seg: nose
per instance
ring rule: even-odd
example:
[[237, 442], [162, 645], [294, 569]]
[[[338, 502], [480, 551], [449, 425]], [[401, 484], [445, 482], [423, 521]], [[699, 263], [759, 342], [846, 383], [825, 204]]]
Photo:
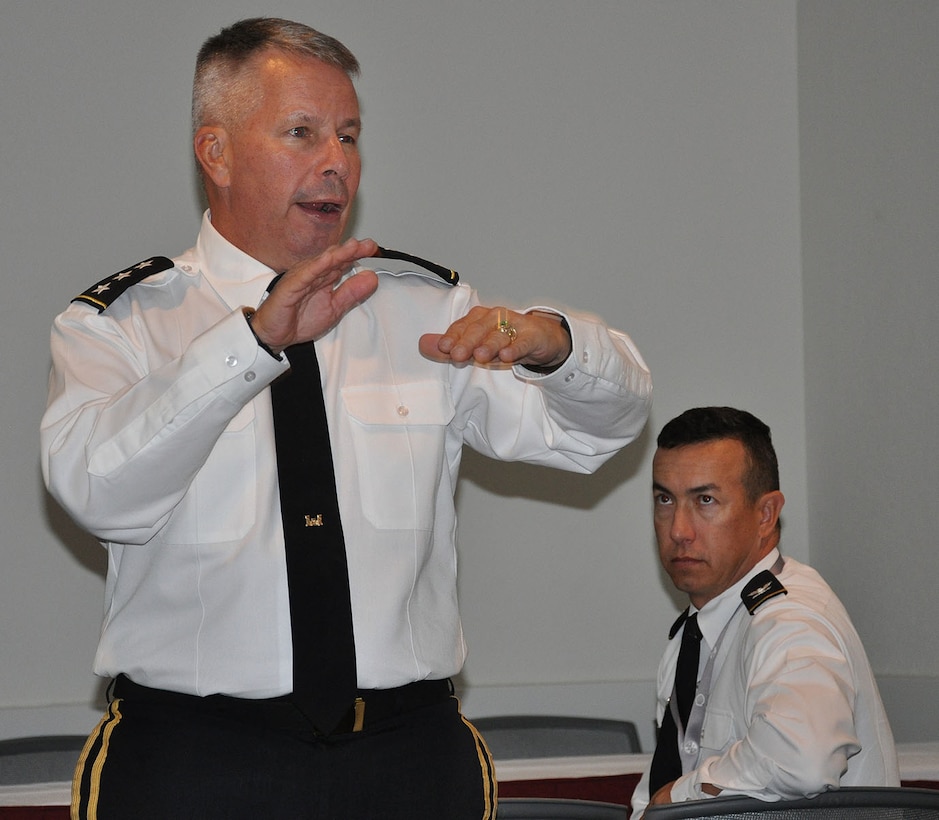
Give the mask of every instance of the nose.
[[323, 176], [338, 176], [344, 180], [350, 175], [350, 162], [347, 152], [347, 145], [343, 143], [338, 135], [333, 135], [323, 147], [322, 172]]
[[672, 512], [672, 516], [669, 524], [669, 535], [674, 543], [681, 543], [693, 540], [694, 532], [692, 517], [689, 510], [682, 504], [676, 504]]

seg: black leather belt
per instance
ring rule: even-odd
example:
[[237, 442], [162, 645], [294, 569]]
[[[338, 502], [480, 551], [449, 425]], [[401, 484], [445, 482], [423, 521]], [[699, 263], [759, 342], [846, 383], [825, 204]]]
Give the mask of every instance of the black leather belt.
[[450, 679], [418, 681], [391, 689], [358, 690], [356, 699], [338, 725], [330, 731], [322, 731], [306, 718], [301, 698], [290, 695], [264, 699], [239, 698], [221, 694], [199, 696], [148, 687], [138, 684], [123, 674], [119, 674], [113, 684], [112, 697], [133, 703], [140, 702], [172, 705], [242, 719], [267, 723], [274, 728], [311, 730], [318, 735], [330, 735], [358, 732], [384, 720], [445, 700], [454, 692]]

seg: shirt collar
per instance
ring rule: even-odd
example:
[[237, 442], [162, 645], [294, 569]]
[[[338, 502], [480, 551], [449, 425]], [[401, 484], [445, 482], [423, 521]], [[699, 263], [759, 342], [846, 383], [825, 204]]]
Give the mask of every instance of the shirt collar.
[[713, 599], [707, 602], [701, 610], [696, 610], [694, 606], [690, 606], [689, 615], [698, 612], [698, 624], [704, 639], [710, 647], [714, 647], [721, 633], [736, 611], [741, 604], [740, 592], [749, 580], [757, 574], [772, 567], [780, 557], [779, 548], [775, 548], [757, 563], [748, 573], [732, 586]]
[[206, 210], [203, 216], [201, 228], [196, 246], [197, 256], [201, 261], [202, 273], [230, 307], [245, 306], [256, 306], [275, 273], [272, 269], [240, 250], [223, 237], [212, 224], [210, 211]]
[[207, 209], [203, 215], [200, 234], [197, 243], [197, 248], [217, 278], [235, 281], [242, 281], [262, 275], [271, 276], [273, 272], [270, 268], [252, 257], [232, 244], [220, 234], [211, 221], [211, 212]]

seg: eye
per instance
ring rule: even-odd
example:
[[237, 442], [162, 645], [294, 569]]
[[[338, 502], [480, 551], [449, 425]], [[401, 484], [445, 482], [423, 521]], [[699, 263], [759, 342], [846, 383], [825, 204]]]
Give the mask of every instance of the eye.
[[670, 495], [662, 492], [658, 492], [653, 494], [654, 506], [666, 506], [672, 503], [672, 499]]
[[715, 499], [711, 495], [704, 494], [699, 497], [699, 501], [703, 506], [707, 506], [711, 505], [715, 503]]
[[357, 139], [354, 135], [348, 134], [343, 134], [338, 136], [341, 143], [352, 145], [357, 145]]
[[305, 126], [295, 126], [297, 127], [290, 128], [287, 133], [290, 136], [298, 138], [307, 138], [310, 134], [310, 129]]

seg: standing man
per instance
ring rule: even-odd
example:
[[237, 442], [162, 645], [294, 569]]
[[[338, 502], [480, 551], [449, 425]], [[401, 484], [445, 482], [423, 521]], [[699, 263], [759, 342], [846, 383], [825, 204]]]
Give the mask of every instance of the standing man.
[[[632, 803], [637, 820], [648, 806], [703, 798], [725, 792], [749, 795], [769, 801], [814, 795], [840, 785], [890, 786], [900, 784], [892, 735], [864, 649], [846, 611], [829, 586], [813, 569], [779, 553], [780, 515], [784, 502], [769, 427], [749, 413], [731, 408], [712, 407], [691, 409], [669, 422], [660, 433], [653, 462], [654, 525], [661, 563], [677, 588], [689, 595], [690, 605], [673, 627], [658, 673], [659, 737], [653, 761], [637, 786]], [[683, 669], [689, 669], [690, 691], [685, 691]]]
[[449, 678], [460, 670], [465, 654], [456, 596], [454, 492], [463, 445], [503, 460], [522, 460], [580, 472], [593, 471], [641, 432], [652, 400], [649, 373], [629, 338], [584, 314], [482, 307], [474, 291], [431, 263], [397, 265], [372, 240], [341, 240], [359, 183], [360, 110], [352, 81], [359, 65], [342, 43], [302, 25], [275, 18], [239, 21], [207, 41], [198, 55], [193, 92], [194, 148], [209, 203], [195, 247], [176, 258], [157, 257], [108, 277], [77, 298], [54, 322], [49, 403], [42, 424], [43, 472], [50, 493], [109, 550], [105, 614], [94, 671], [114, 680], [109, 710], [89, 739], [75, 774], [72, 811], [75, 818], [489, 818], [495, 811], [496, 793], [489, 753], [453, 697]]

